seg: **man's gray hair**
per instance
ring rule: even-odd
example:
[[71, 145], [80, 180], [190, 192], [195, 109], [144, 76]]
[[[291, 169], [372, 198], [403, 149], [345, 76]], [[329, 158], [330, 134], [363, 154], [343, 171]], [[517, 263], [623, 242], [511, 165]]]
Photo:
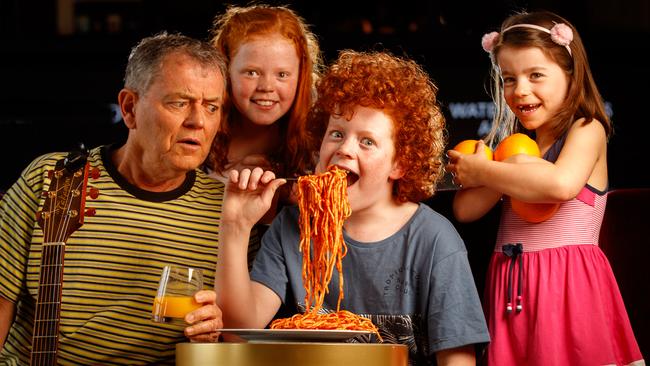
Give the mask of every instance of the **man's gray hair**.
[[131, 51], [125, 73], [124, 82], [125, 87], [133, 90], [143, 95], [148, 89], [155, 78], [160, 74], [164, 58], [173, 53], [181, 53], [190, 57], [206, 68], [214, 68], [220, 71], [224, 84], [224, 90], [228, 90], [225, 84], [227, 80], [227, 71], [224, 58], [218, 50], [208, 42], [201, 41], [181, 34], [170, 34], [164, 32], [142, 39]]

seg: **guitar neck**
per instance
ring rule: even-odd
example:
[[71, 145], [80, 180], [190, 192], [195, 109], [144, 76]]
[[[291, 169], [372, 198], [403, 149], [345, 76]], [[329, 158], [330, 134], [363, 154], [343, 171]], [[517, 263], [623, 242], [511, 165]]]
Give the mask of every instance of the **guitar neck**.
[[31, 366], [43, 366], [56, 365], [58, 346], [62, 285], [64, 264], [65, 242], [45, 242], [43, 246], [37, 299], [35, 313], [31, 360]]
[[43, 243], [41, 255], [41, 264], [34, 322], [31, 357], [31, 366], [45, 366], [56, 365], [57, 359], [64, 263], [65, 243], [72, 233], [78, 229], [83, 224], [87, 183], [89, 172], [89, 164], [85, 154], [70, 154], [64, 159], [57, 161], [55, 168], [47, 174], [50, 179], [49, 189], [43, 194], [44, 200], [41, 210], [37, 212], [36, 218], [39, 225], [43, 230]]

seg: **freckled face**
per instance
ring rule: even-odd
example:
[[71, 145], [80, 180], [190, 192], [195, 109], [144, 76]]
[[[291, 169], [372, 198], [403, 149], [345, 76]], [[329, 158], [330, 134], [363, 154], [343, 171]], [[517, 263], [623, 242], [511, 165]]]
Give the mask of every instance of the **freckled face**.
[[348, 175], [353, 177], [348, 187], [348, 196], [353, 212], [380, 207], [392, 200], [392, 189], [395, 180], [401, 178], [401, 172], [394, 160], [395, 156], [395, 150], [393, 138], [393, 123], [390, 117], [380, 110], [358, 106], [353, 111], [352, 118], [348, 121], [343, 117], [331, 116], [321, 147], [317, 172], [322, 174], [330, 165], [336, 165], [350, 172]]
[[516, 48], [512, 47], [502, 47], [497, 56], [497, 61], [500, 68], [504, 87], [504, 96], [508, 105], [526, 129], [533, 130], [541, 127], [560, 110], [568, 92], [569, 80], [563, 69], [555, 62], [549, 58], [537, 47]]
[[287, 39], [278, 34], [254, 37], [241, 44], [232, 57], [229, 67], [229, 75], [231, 83], [232, 99], [235, 106], [248, 121], [258, 125], [271, 125], [287, 113], [293, 104], [297, 89], [300, 61], [294, 44]]

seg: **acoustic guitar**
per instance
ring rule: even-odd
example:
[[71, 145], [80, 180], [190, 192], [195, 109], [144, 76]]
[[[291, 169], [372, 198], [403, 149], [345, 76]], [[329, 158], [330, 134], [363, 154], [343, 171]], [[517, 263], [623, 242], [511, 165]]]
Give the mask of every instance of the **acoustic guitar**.
[[[81, 227], [86, 215], [91, 216], [95, 213], [93, 209], [86, 210], [85, 206], [89, 171], [86, 152], [69, 153], [67, 157], [58, 161], [53, 171], [48, 172], [50, 183], [48, 191], [42, 193], [45, 199], [41, 210], [37, 212], [37, 221], [44, 234], [42, 249], [39, 282], [36, 305], [30, 364], [34, 366], [43, 366], [56, 365], [57, 361], [59, 329], [65, 248], [66, 242], [72, 233]], [[90, 189], [87, 194], [92, 198], [97, 197], [97, 189]], [[92, 175], [98, 175], [98, 171], [94, 169]]]

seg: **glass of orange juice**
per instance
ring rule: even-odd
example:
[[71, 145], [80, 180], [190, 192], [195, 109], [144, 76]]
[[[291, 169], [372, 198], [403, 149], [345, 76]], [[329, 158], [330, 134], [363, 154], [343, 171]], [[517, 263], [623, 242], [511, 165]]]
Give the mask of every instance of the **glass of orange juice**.
[[156, 322], [168, 323], [171, 322], [182, 322], [186, 314], [201, 307], [201, 305], [194, 300], [194, 294], [203, 288], [203, 278], [201, 270], [196, 268], [173, 265], [167, 265], [163, 267], [157, 292], [153, 302], [152, 313], [152, 320]]

